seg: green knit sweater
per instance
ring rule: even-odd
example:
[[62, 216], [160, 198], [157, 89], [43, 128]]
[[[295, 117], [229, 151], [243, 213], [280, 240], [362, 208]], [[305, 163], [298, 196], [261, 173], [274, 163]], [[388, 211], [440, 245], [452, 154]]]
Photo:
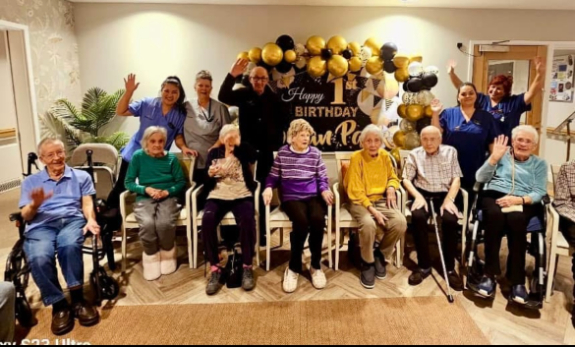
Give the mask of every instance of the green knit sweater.
[[137, 194], [137, 201], [151, 198], [146, 194], [145, 189], [149, 187], [168, 191], [171, 197], [178, 197], [182, 192], [186, 185], [186, 181], [179, 161], [173, 153], [168, 153], [164, 157], [158, 158], [151, 157], [142, 150], [138, 150], [133, 156], [126, 176], [125, 183], [126, 188], [130, 191]]

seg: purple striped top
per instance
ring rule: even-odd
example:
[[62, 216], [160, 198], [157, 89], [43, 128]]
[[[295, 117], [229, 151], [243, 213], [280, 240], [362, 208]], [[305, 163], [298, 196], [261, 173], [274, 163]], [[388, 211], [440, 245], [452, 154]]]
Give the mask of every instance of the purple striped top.
[[279, 186], [281, 199], [283, 201], [303, 200], [317, 196], [323, 192], [329, 190], [329, 186], [326, 167], [319, 149], [310, 146], [308, 153], [297, 153], [292, 150], [289, 145], [284, 145], [279, 151], [266, 182], [266, 188], [275, 188]]

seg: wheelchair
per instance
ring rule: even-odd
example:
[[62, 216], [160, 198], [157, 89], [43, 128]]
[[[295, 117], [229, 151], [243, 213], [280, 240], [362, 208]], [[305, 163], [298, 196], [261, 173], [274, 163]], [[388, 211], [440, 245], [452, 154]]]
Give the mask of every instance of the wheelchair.
[[[542, 309], [545, 296], [545, 287], [547, 276], [546, 267], [546, 246], [545, 235], [548, 216], [546, 206], [551, 203], [551, 199], [547, 196], [542, 200], [541, 213], [531, 219], [527, 228], [527, 233], [531, 235], [531, 240], [528, 242], [527, 253], [534, 257], [536, 262], [535, 267], [530, 284], [529, 295], [525, 308], [536, 310]], [[485, 261], [481, 259], [478, 254], [478, 245], [484, 242], [483, 212], [480, 207], [481, 193], [483, 186], [478, 183], [474, 188], [476, 195], [472, 207], [471, 215], [473, 219], [470, 223], [466, 254], [467, 255], [466, 268], [467, 274], [466, 289], [470, 290], [475, 293], [479, 291], [478, 286], [484, 273]]]
[[[31, 328], [37, 324], [26, 296], [25, 291], [28, 286], [31, 272], [24, 250], [26, 224], [21, 213], [14, 213], [9, 216], [11, 222], [15, 223], [19, 233], [19, 239], [13, 247], [7, 259], [4, 280], [14, 284], [16, 291], [16, 318], [21, 326], [25, 328]], [[118, 295], [120, 290], [118, 282], [112, 277], [108, 275], [105, 269], [100, 265], [100, 261], [110, 254], [106, 249], [106, 239], [110, 240], [116, 226], [117, 217], [104, 213], [100, 213], [102, 204], [95, 204], [97, 220], [101, 228], [101, 238], [105, 247], [100, 247], [98, 237], [91, 234], [87, 235], [87, 241], [83, 247], [83, 253], [92, 256], [93, 270], [90, 275], [90, 283], [94, 290], [96, 306], [101, 306], [103, 300], [114, 300]], [[30, 153], [28, 157], [28, 172], [22, 176], [27, 177], [32, 174], [32, 166], [39, 172], [39, 168], [36, 162], [38, 158], [35, 153]], [[87, 152], [89, 167], [93, 166], [91, 157], [93, 153]], [[93, 173], [88, 171], [94, 181]], [[113, 256], [113, 248], [111, 251]]]

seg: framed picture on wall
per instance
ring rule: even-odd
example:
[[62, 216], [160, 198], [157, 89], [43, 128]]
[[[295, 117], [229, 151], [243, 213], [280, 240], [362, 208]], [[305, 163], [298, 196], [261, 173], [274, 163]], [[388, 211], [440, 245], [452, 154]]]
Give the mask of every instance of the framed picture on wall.
[[574, 78], [575, 76], [574, 55], [567, 55], [563, 56], [558, 56], [554, 58], [553, 65], [553, 72], [550, 92], [550, 101], [559, 102], [568, 102], [573, 103], [575, 88]]

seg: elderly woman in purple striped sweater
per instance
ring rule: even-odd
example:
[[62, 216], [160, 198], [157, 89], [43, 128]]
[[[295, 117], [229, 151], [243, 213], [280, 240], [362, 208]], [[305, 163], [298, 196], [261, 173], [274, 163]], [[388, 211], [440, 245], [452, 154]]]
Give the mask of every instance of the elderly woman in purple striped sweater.
[[327, 205], [332, 205], [334, 201], [334, 196], [329, 188], [326, 166], [318, 149], [310, 146], [311, 136], [316, 133], [307, 121], [299, 119], [292, 122], [288, 131], [288, 145], [283, 146], [278, 153], [266, 183], [266, 188], [263, 194], [265, 204], [270, 205], [274, 188], [279, 187], [282, 204], [282, 208], [289, 217], [293, 224], [293, 231], [290, 236], [291, 242], [291, 261], [284, 274], [283, 289], [286, 293], [292, 293], [297, 289], [299, 276], [302, 270], [302, 255], [305, 243], [309, 234], [309, 246], [312, 256], [310, 271], [313, 285], [316, 289], [322, 289], [326, 287], [327, 281], [321, 267], [322, 245], [326, 221]]

